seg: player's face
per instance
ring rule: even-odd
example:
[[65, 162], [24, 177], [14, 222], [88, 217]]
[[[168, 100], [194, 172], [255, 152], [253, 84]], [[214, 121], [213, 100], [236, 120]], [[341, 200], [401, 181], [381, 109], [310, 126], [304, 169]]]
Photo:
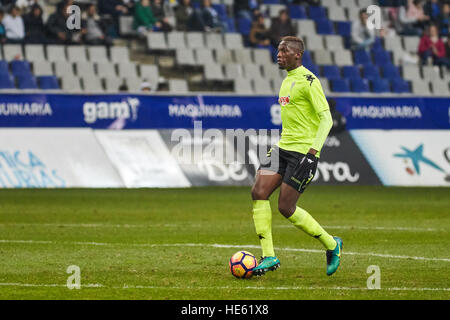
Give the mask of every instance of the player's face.
[[277, 62], [280, 69], [289, 70], [291, 70], [295, 68], [297, 64], [297, 53], [289, 46], [287, 42], [282, 41], [278, 47]]

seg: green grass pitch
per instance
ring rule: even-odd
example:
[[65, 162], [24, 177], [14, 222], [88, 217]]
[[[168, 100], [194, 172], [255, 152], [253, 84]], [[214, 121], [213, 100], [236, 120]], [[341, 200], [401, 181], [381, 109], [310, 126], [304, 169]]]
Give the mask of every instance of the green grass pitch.
[[[277, 191], [272, 197], [274, 243], [282, 268], [263, 277], [246, 280], [235, 279], [229, 272], [227, 259], [238, 250], [248, 250], [259, 257], [260, 253], [251, 215], [250, 187], [217, 187], [182, 189], [99, 190], [0, 190], [0, 299], [274, 299], [450, 299], [450, 278], [448, 274], [450, 263], [450, 197], [448, 188], [407, 188], [311, 186], [300, 199], [299, 205], [309, 211], [331, 234], [342, 236], [344, 247], [341, 267], [335, 275], [327, 277], [325, 273], [325, 254], [319, 242], [296, 229], [277, 212]], [[69, 265], [78, 265], [81, 270], [81, 290], [69, 290], [66, 286]], [[371, 265], [380, 266], [381, 290], [367, 290], [367, 268]]]

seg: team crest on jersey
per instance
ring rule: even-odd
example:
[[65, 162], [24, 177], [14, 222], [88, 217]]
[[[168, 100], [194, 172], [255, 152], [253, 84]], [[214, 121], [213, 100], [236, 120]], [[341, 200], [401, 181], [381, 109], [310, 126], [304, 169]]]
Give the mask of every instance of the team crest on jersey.
[[290, 97], [288, 96], [286, 97], [279, 97], [279, 102], [280, 106], [284, 106], [288, 105], [290, 101]]

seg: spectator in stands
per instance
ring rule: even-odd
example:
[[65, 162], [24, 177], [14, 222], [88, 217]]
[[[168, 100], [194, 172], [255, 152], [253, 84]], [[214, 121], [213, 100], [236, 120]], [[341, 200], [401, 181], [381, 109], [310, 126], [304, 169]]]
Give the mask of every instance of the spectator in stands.
[[445, 3], [442, 7], [441, 13], [438, 19], [439, 26], [440, 30], [440, 34], [443, 36], [448, 36], [449, 34], [450, 20], [450, 5], [449, 3]]
[[102, 15], [109, 15], [115, 19], [118, 19], [119, 16], [128, 14], [129, 12], [128, 6], [121, 0], [98, 0], [98, 12]]
[[222, 22], [219, 15], [217, 11], [212, 7], [211, 0], [203, 0], [202, 5], [201, 16], [205, 27], [205, 31], [226, 31], [227, 29], [226, 23]]
[[442, 40], [440, 39], [438, 27], [435, 25], [431, 25], [421, 38], [418, 51], [419, 55], [421, 58], [422, 64], [427, 65], [430, 61], [433, 65], [444, 66], [450, 69], [450, 60], [447, 59], [447, 55], [445, 46]]
[[173, 28], [170, 24], [166, 14], [163, 2], [160, 0], [153, 0], [151, 6], [153, 14], [156, 19], [161, 25], [161, 30], [165, 32], [171, 32]]
[[376, 39], [375, 30], [367, 28], [367, 23], [368, 15], [366, 9], [362, 9], [359, 13], [359, 19], [352, 24], [352, 46], [354, 50], [363, 49], [369, 52]]
[[141, 84], [140, 88], [142, 92], [149, 92], [153, 91], [153, 89], [151, 85], [148, 81], [147, 79], [143, 79]]
[[6, 32], [7, 42], [14, 43], [20, 43], [24, 41], [25, 35], [25, 28], [22, 16], [20, 14], [20, 9], [15, 5], [10, 8], [10, 14], [6, 15], [3, 20], [3, 24], [5, 28]]
[[252, 26], [249, 37], [250, 44], [255, 47], [264, 48], [269, 48], [271, 43], [270, 32], [270, 31], [265, 25], [264, 20], [264, 16], [260, 14], [260, 15], [256, 16], [252, 25]]
[[1, 8], [0, 11], [0, 44], [2, 44], [6, 42], [6, 30], [4, 26], [2, 20], [3, 22], [4, 16], [4, 12]]
[[46, 28], [48, 36], [50, 41], [57, 44], [65, 44], [80, 43], [82, 34], [87, 31], [83, 28], [79, 30], [75, 29], [71, 30], [67, 28], [67, 24], [66, 24], [69, 14], [67, 11], [67, 7], [71, 5], [71, 2], [61, 2], [58, 3], [56, 12], [51, 15], [47, 21]]
[[174, 9], [176, 21], [176, 26], [178, 31], [187, 31], [192, 28], [190, 28], [191, 21], [193, 16], [194, 10], [191, 4], [191, 0], [180, 0], [178, 5]]
[[111, 45], [112, 41], [106, 35], [104, 29], [106, 29], [97, 13], [97, 9], [95, 4], [90, 4], [87, 8], [86, 12], [84, 14], [84, 21], [86, 29], [85, 40], [86, 44], [97, 45]]
[[428, 0], [424, 7], [424, 11], [425, 15], [429, 16], [432, 21], [437, 21], [441, 13], [441, 8], [438, 0]]
[[140, 0], [135, 7], [135, 11], [133, 24], [133, 28], [137, 30], [140, 34], [144, 34], [150, 31], [154, 30], [155, 31], [159, 31], [162, 27], [161, 23], [157, 21], [153, 14], [150, 4], [150, 0]]
[[430, 19], [429, 16], [425, 15], [423, 8], [423, 0], [408, 0], [407, 9], [405, 6], [401, 6], [399, 10], [399, 26], [400, 30], [397, 30], [399, 34], [406, 35], [421, 35], [423, 32], [423, 30]]
[[243, 18], [252, 21], [254, 16], [254, 10], [258, 9], [261, 1], [259, 0], [235, 0], [234, 3], [234, 13], [237, 19], [238, 18]]
[[45, 31], [45, 27], [42, 16], [43, 12], [42, 8], [36, 4], [31, 7], [31, 10], [24, 18], [25, 29], [26, 33], [25, 42], [30, 43], [45, 43], [46, 41]]
[[280, 42], [281, 38], [288, 36], [296, 36], [296, 31], [294, 27], [290, 17], [287, 10], [283, 9], [279, 11], [279, 17], [273, 18], [271, 22], [270, 33], [271, 43], [274, 48], [277, 48]]

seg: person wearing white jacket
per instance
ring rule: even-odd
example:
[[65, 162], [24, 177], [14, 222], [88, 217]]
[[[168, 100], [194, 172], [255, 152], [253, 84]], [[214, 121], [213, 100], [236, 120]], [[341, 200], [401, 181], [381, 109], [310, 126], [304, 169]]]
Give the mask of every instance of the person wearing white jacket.
[[8, 42], [19, 43], [23, 41], [25, 36], [25, 29], [23, 20], [20, 14], [20, 10], [17, 6], [13, 6], [10, 11], [10, 14], [6, 15], [3, 20], [3, 24], [5, 28], [6, 32], [6, 37]]

